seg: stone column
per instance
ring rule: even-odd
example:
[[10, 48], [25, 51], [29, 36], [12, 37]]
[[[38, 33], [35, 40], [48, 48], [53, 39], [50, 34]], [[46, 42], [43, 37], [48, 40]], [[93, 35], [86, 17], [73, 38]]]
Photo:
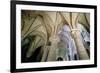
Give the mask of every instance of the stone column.
[[81, 35], [79, 31], [80, 30], [75, 29], [73, 30], [72, 31], [72, 35], [75, 41], [76, 47], [77, 47], [77, 51], [79, 55], [80, 60], [85, 60], [89, 59], [89, 57], [87, 53], [86, 49], [83, 44], [82, 41], [80, 34]]
[[60, 40], [58, 36], [59, 35], [54, 35], [50, 37], [49, 40], [51, 42], [51, 46], [49, 51], [47, 61], [56, 61], [56, 49], [58, 48], [57, 45]]
[[43, 53], [42, 57], [41, 62], [43, 62], [47, 61], [48, 51], [49, 53], [50, 46], [47, 46], [43, 47], [42, 51], [43, 49]]

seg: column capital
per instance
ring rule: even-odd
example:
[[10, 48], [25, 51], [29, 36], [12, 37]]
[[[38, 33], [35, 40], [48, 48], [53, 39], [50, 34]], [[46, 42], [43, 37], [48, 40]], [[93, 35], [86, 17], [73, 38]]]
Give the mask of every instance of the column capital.
[[50, 37], [49, 40], [49, 41], [53, 43], [57, 43], [60, 42], [60, 39], [58, 35], [54, 35]]

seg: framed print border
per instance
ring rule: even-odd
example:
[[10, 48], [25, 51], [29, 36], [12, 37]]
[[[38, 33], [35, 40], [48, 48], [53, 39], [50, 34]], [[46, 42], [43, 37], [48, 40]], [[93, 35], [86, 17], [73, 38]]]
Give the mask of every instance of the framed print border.
[[[33, 71], [37, 71], [52, 70], [67, 69], [71, 69], [86, 68], [97, 67], [97, 6], [91, 5], [85, 5], [73, 4], [69, 4], [55, 3], [40, 2], [26, 1], [11, 1], [11, 33], [10, 31], [11, 35], [10, 39], [11, 43], [11, 46], [10, 44], [11, 48], [11, 52], [10, 50], [11, 56], [10, 54], [11, 59], [10, 64], [11, 64], [10, 68], [11, 70], [9, 71], [14, 72], [24, 72]], [[94, 64], [80, 65], [66, 66], [48, 67], [33, 68], [31, 68], [17, 69], [16, 66], [16, 48], [17, 50], [16, 45], [16, 5], [28, 5], [43, 6], [58, 7], [63, 7], [76, 8], [80, 8], [93, 9], [94, 11], [94, 32], [95, 30], [94, 37]]]

